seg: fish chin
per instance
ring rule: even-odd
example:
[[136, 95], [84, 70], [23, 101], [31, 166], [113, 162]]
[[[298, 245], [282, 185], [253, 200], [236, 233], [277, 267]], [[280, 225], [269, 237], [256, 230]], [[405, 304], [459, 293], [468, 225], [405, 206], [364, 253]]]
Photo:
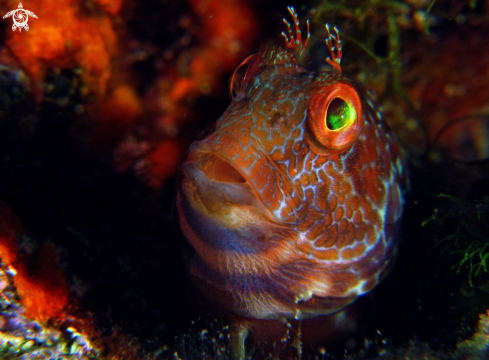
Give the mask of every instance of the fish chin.
[[[280, 285], [276, 287], [274, 277], [266, 275], [275, 273], [290, 252], [289, 246], [297, 234], [292, 230], [268, 220], [269, 214], [257, 199], [253, 197], [246, 187], [241, 188], [234, 185], [220, 187], [204, 179], [198, 182], [193, 181], [202, 175], [196, 169], [185, 165], [184, 170], [186, 176], [182, 181], [176, 200], [176, 208], [180, 230], [189, 246], [185, 246], [183, 252], [191, 281], [202, 294], [236, 314], [252, 318], [274, 318], [278, 315], [293, 314], [290, 309], [274, 299], [277, 294], [273, 290], [270, 295], [262, 289], [277, 287], [280, 297], [293, 298], [286, 286]], [[286, 277], [277, 277], [287, 283]], [[287, 295], [280, 294], [287, 291]]]
[[273, 220], [268, 211], [256, 197], [251, 187], [246, 183], [230, 183], [214, 181], [207, 176], [201, 169], [201, 163], [186, 163], [182, 167], [185, 176], [182, 181], [180, 190], [177, 199], [177, 206], [183, 233], [192, 246], [199, 252], [207, 252], [211, 250], [234, 253], [253, 252], [265, 241]]

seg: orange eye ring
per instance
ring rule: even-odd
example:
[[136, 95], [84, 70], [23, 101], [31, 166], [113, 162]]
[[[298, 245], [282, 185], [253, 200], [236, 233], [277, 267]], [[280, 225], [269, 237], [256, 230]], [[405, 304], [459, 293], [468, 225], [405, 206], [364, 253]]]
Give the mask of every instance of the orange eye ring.
[[334, 84], [317, 86], [308, 103], [308, 112], [307, 125], [310, 135], [309, 142], [313, 151], [320, 155], [328, 155], [344, 151], [353, 145], [363, 129], [364, 123], [362, 108], [359, 96], [353, 86], [345, 82], [334, 82]]

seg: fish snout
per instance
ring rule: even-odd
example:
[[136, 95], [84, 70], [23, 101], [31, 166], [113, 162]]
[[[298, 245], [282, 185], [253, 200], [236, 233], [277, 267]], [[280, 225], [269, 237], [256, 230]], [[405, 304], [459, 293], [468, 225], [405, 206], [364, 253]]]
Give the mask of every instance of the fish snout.
[[186, 184], [194, 189], [194, 198], [197, 197], [207, 210], [212, 213], [220, 210], [225, 211], [227, 207], [233, 206], [253, 206], [263, 208], [256, 196], [251, 186], [241, 172], [232, 164], [214, 152], [206, 149], [203, 142], [197, 141], [192, 144], [186, 159], [182, 165], [182, 170], [185, 177], [190, 183]]
[[195, 186], [200, 197], [209, 209], [212, 202], [214, 208], [218, 202], [222, 205], [253, 205], [261, 209], [270, 221], [283, 224], [293, 224], [298, 222], [304, 214], [305, 207], [301, 197], [291, 180], [275, 167], [267, 155], [261, 153], [258, 146], [249, 145], [246, 152], [241, 152], [239, 146], [232, 146], [228, 143], [224, 145], [218, 141], [211, 141], [205, 139], [192, 144], [186, 159], [182, 165], [183, 172], [189, 181]]

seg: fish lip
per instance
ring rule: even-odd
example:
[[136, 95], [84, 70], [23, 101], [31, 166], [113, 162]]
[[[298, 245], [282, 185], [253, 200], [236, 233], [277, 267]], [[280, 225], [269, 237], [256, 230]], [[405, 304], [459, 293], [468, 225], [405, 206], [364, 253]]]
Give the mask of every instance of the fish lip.
[[[195, 188], [194, 195], [198, 197], [206, 207], [210, 210], [211, 201], [215, 206], [219, 203], [224, 206], [231, 205], [251, 205], [259, 207], [263, 206], [250, 185], [247, 179], [233, 165], [233, 167], [246, 181], [241, 183], [218, 181], [210, 178], [202, 169], [203, 163], [211, 157], [215, 157], [229, 164], [229, 162], [212, 152], [207, 152], [203, 151], [198, 154], [198, 157], [192, 156], [192, 159], [182, 164], [182, 170], [185, 177], [192, 185]], [[212, 198], [208, 196], [208, 193], [212, 194]]]
[[[219, 142], [214, 141], [209, 141], [209, 137], [205, 139], [196, 141], [192, 143], [181, 165], [182, 173], [182, 180], [186, 178], [193, 183], [192, 187], [196, 187], [199, 181], [206, 180], [203, 182], [209, 185], [211, 181], [216, 186], [216, 184], [229, 191], [232, 189], [238, 189], [242, 192], [247, 191], [253, 198], [253, 203], [261, 215], [270, 223], [288, 227], [296, 225], [301, 217], [294, 208], [293, 213], [293, 219], [283, 218], [276, 213], [264, 200], [259, 190], [255, 188], [255, 181], [249, 178], [249, 174], [239, 168], [239, 166], [235, 166], [232, 158], [229, 158], [220, 152], [216, 151], [215, 147], [219, 148]], [[203, 174], [198, 181], [191, 181], [192, 174], [197, 173], [192, 166], [198, 166], [202, 163], [200, 162], [211, 156], [213, 156], [233, 167], [234, 169], [247, 182], [239, 183], [231, 183], [214, 181]], [[283, 194], [279, 187], [274, 190]], [[187, 184], [180, 182], [181, 186], [189, 186]], [[233, 205], [242, 205], [239, 201]], [[247, 201], [244, 205], [251, 205]], [[261, 156], [266, 158], [265, 154]], [[200, 195], [205, 196], [202, 192]], [[196, 192], [194, 191], [194, 198]]]
[[[227, 159], [219, 155], [214, 151], [203, 148], [203, 141], [196, 141], [191, 146], [181, 167], [184, 178], [188, 180], [193, 188], [193, 196], [198, 198], [210, 213], [214, 213], [217, 208], [228, 206], [250, 206], [254, 208], [269, 221], [274, 223], [281, 224], [281, 221], [275, 218], [266, 207], [256, 193], [248, 178], [236, 167]], [[217, 181], [209, 178], [201, 168], [202, 163], [211, 157], [215, 157], [233, 167], [243, 178], [246, 182], [231, 182]], [[207, 193], [212, 193], [217, 196], [209, 198]], [[184, 183], [181, 186], [189, 186]]]

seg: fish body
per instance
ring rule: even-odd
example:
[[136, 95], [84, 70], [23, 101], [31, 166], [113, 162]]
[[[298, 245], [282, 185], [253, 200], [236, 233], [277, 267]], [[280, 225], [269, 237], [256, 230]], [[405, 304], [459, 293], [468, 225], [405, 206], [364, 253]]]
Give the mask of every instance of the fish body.
[[175, 205], [176, 220], [183, 237], [182, 249], [191, 281], [201, 295], [220, 308], [240, 317], [261, 320], [292, 319], [309, 319], [337, 312], [374, 287], [386, 274], [394, 261], [397, 249], [397, 226], [402, 213], [406, 177], [403, 158], [399, 146], [375, 106], [373, 98], [336, 69], [330, 72], [309, 72], [298, 63], [301, 43], [299, 32], [298, 41], [288, 41], [288, 47], [272, 46], [264, 47], [248, 61], [248, 71], [231, 104], [204, 137], [193, 143], [182, 161]]

